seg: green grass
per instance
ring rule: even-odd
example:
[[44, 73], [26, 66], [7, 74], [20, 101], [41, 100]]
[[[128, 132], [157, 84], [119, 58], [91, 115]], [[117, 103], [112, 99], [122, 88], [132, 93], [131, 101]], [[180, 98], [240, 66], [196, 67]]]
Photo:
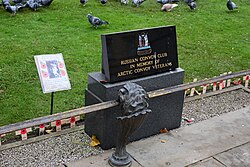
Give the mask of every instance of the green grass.
[[[87, 73], [101, 71], [101, 34], [153, 27], [172, 25], [176, 25], [179, 60], [179, 66], [185, 70], [185, 82], [190, 82], [195, 78], [202, 79], [217, 76], [223, 72], [245, 70], [250, 68], [250, 0], [234, 0], [239, 7], [239, 11], [228, 12], [226, 5], [226, 0], [211, 0], [207, 1], [197, 0], [198, 7], [196, 11], [192, 11], [181, 1], [178, 7], [171, 12], [164, 12], [160, 11], [161, 5], [154, 0], [148, 0], [138, 8], [134, 7], [130, 4], [126, 6], [119, 3], [118, 1], [110, 0], [107, 5], [103, 6], [96, 0], [89, 0], [88, 4], [84, 7], [80, 5], [79, 0], [54, 0], [50, 7], [46, 8], [41, 8], [36, 12], [26, 9], [19, 12], [13, 17], [1, 7], [0, 14], [0, 90], [0, 126], [50, 114], [50, 94], [43, 94], [34, 60], [34, 55], [59, 53], [63, 54], [71, 84], [72, 89], [67, 91], [56, 92], [54, 98], [54, 113], [68, 110], [84, 106], [84, 91], [87, 85]], [[94, 15], [110, 22], [109, 25], [95, 29], [88, 23], [86, 15], [91, 12]]]

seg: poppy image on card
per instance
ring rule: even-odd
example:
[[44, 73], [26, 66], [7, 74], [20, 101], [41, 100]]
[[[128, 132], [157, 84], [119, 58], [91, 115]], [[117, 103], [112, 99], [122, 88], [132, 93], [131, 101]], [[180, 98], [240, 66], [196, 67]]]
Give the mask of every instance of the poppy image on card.
[[59, 68], [64, 68], [64, 63], [60, 62], [58, 62]]
[[47, 67], [45, 63], [44, 62], [40, 62], [40, 64], [42, 69], [46, 69]]
[[66, 76], [66, 71], [64, 70], [60, 70], [61, 77], [62, 76]]
[[49, 77], [48, 76], [48, 72], [44, 71], [42, 71], [42, 76], [45, 78]]

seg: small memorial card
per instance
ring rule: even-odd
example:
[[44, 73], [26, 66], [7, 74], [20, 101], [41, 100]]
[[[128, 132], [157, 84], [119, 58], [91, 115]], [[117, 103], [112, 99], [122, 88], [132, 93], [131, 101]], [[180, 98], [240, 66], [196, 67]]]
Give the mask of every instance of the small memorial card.
[[65, 90], [71, 89], [71, 87], [68, 76], [66, 68], [63, 57], [61, 53], [57, 54], [38, 55], [34, 56], [35, 61], [38, 71], [40, 79], [43, 92], [43, 93], [47, 93]]

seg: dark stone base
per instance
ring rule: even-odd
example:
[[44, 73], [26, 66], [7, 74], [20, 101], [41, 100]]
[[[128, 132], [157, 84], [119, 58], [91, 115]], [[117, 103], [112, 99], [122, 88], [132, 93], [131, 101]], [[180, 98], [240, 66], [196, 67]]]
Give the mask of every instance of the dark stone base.
[[[118, 90], [124, 86], [126, 82], [133, 82], [143, 87], [147, 92], [181, 84], [183, 83], [184, 73], [184, 69], [178, 68], [174, 71], [168, 72], [122, 82], [114, 83], [100, 83], [101, 80], [104, 80], [104, 75], [98, 72], [96, 73], [90, 73], [88, 77], [88, 88], [85, 92], [85, 106], [90, 105], [106, 101], [115, 100], [118, 98]], [[184, 91], [179, 91], [171, 94], [153, 98], [149, 99], [149, 107], [152, 111], [147, 117], [141, 127], [131, 136], [129, 141], [133, 141], [137, 140], [154, 135], [159, 133], [161, 129], [166, 128], [169, 130], [177, 128], [180, 126], [184, 99]], [[115, 146], [118, 132], [119, 131], [118, 124], [116, 117], [121, 116], [121, 110], [119, 105], [115, 107], [96, 112], [87, 114], [85, 121], [85, 132], [90, 136], [95, 135], [100, 141], [102, 149], [109, 149]]]

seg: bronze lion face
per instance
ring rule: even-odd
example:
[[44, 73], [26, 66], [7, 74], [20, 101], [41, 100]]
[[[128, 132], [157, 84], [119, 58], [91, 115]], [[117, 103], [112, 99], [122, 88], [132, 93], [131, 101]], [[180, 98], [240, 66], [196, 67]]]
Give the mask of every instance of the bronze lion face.
[[124, 87], [119, 90], [119, 100], [121, 104], [122, 110], [124, 110], [123, 116], [126, 116], [138, 114], [144, 110], [149, 106], [148, 101], [149, 99], [147, 94], [145, 90], [140, 86], [134, 83], [128, 82], [127, 84], [123, 86]]

